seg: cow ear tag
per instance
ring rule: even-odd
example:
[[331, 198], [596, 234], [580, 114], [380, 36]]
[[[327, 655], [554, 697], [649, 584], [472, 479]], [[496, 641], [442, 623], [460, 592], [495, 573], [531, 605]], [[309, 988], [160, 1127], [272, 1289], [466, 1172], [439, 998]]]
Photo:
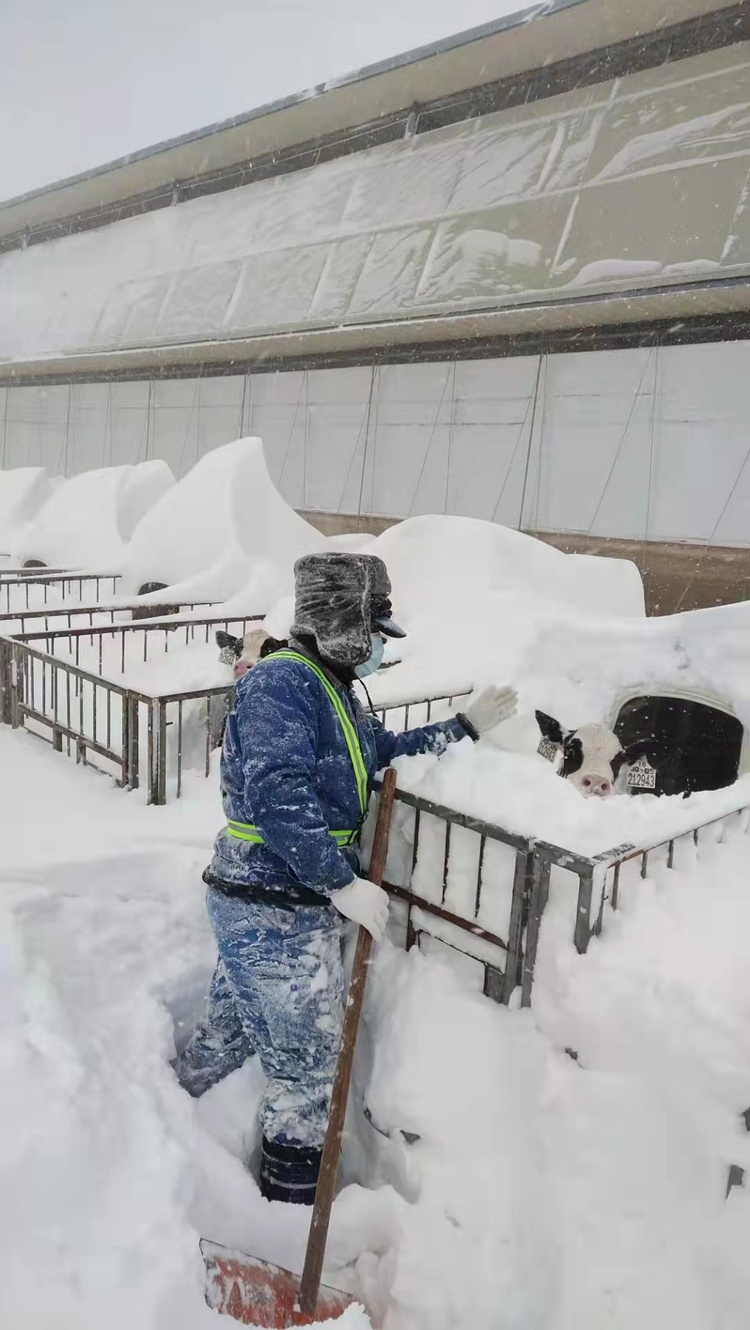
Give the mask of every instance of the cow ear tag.
[[537, 753], [551, 763], [556, 763], [559, 753], [559, 746], [548, 738], [543, 737], [538, 746]]
[[233, 666], [236, 663], [237, 655], [231, 647], [227, 646], [222, 649], [219, 656], [219, 660], [221, 664]]
[[627, 785], [629, 789], [655, 790], [657, 774], [644, 755], [639, 758], [630, 768], [627, 778]]

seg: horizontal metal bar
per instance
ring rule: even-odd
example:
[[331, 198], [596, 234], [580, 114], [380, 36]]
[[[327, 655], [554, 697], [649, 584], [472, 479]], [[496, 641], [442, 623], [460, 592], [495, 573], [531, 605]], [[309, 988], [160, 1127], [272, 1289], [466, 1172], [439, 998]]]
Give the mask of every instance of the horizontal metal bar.
[[[535, 841], [510, 832], [498, 826], [414, 795], [397, 788], [396, 795], [397, 800], [423, 812], [475, 832], [488, 838], [528, 852], [535, 847]], [[380, 788], [380, 782], [376, 782], [376, 788]]]
[[[71, 638], [113, 635], [132, 632], [176, 631], [182, 627], [190, 626], [201, 627], [219, 626], [229, 624], [243, 624], [262, 621], [265, 615], [225, 615], [199, 618], [175, 617], [171, 616], [125, 623], [89, 626], [61, 630], [52, 633], [46, 632], [26, 633], [13, 636], [15, 641], [30, 642], [51, 637], [60, 638]], [[80, 607], [86, 611], [99, 611], [99, 606]]]
[[498, 936], [469, 919], [459, 916], [432, 902], [413, 893], [408, 889], [384, 881], [383, 888], [391, 895], [415, 908], [419, 908], [507, 952], [509, 945]]
[[[147, 608], [141, 603], [128, 601], [120, 603], [82, 605], [75, 603], [68, 605], [30, 609], [0, 613], [0, 623], [11, 621], [61, 617], [69, 617], [96, 614], [110, 614], [131, 612]], [[175, 608], [182, 610], [205, 607], [215, 602], [174, 602]], [[138, 627], [150, 624], [153, 620], [147, 619], [138, 621]], [[170, 622], [171, 617], [158, 616], [165, 623]], [[160, 601], [161, 605], [172, 603], [168, 601]], [[99, 628], [107, 625], [98, 625]]]
[[125, 764], [123, 754], [107, 748], [96, 741], [65, 725], [51, 717], [41, 713], [23, 703], [19, 703], [18, 713], [44, 725], [68, 738], [77, 745], [91, 751], [121, 767]]
[[10, 641], [13, 645], [17, 660], [21, 663], [23, 655], [48, 664], [52, 668], [92, 683], [93, 685], [107, 689], [124, 698], [128, 696], [129, 692], [127, 688], [101, 676], [92, 674], [71, 663], [50, 654], [28, 646], [27, 642], [20, 642], [11, 638], [0, 639]]
[[437, 694], [433, 694], [417, 699], [413, 696], [393, 701], [373, 700], [373, 711], [377, 714], [382, 714], [389, 711], [413, 708], [422, 705], [429, 705], [443, 701], [450, 703], [453, 701], [470, 695], [474, 689], [470, 686], [456, 690], [448, 691]]
[[37, 569], [28, 569], [28, 575], [22, 574], [19, 582], [19, 573], [9, 576], [7, 570], [0, 568], [0, 586], [17, 584], [22, 585], [33, 584], [48, 585], [52, 583], [62, 583], [101, 581], [121, 581], [121, 574], [109, 572], [79, 572], [70, 570], [41, 572]]
[[706, 822], [697, 822], [679, 830], [671, 830], [658, 840], [639, 845], [629, 843], [618, 846], [594, 856], [588, 857], [544, 841], [534, 841], [534, 851], [539, 857], [576, 873], [588, 872], [601, 867], [607, 868], [622, 864], [668, 846], [672, 842], [723, 822], [727, 818], [750, 809], [750, 797]]

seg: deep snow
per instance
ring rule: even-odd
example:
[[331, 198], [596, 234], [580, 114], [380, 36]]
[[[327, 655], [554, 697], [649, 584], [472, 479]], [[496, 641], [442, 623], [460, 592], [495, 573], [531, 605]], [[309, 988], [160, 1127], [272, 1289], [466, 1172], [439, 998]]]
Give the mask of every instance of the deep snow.
[[[750, 1165], [739, 1113], [750, 1104], [750, 981], [745, 942], [750, 922], [746, 841], [735, 824], [724, 843], [685, 850], [677, 874], [656, 863], [653, 880], [626, 879], [621, 909], [583, 958], [571, 947], [574, 903], [565, 875], [555, 884], [545, 920], [531, 1012], [505, 1011], [481, 997], [472, 964], [432, 944], [424, 955], [384, 945], [373, 969], [358, 1076], [376, 1123], [419, 1133], [417, 1146], [385, 1140], [355, 1113], [344, 1158], [348, 1186], [335, 1203], [328, 1276], [358, 1289], [390, 1330], [665, 1330], [744, 1330], [750, 1282], [746, 1259], [750, 1212], [744, 1190], [723, 1199], [728, 1164]], [[202, 1306], [198, 1233], [299, 1269], [306, 1216], [265, 1204], [240, 1160], [258, 1147], [254, 1115], [262, 1085], [253, 1062], [195, 1105], [177, 1087], [167, 1062], [199, 1009], [213, 956], [199, 877], [221, 815], [215, 782], [195, 782], [180, 803], [154, 810], [26, 736], [1, 730], [0, 777], [4, 823], [0, 901], [3, 1011], [0, 1033], [0, 1209], [3, 1237], [0, 1271], [7, 1323], [24, 1330], [101, 1329], [195, 1330], [220, 1323]], [[564, 782], [553, 787], [568, 808]]]
[[40, 560], [50, 567], [118, 572], [125, 558], [129, 541], [142, 518], [174, 484], [174, 479], [166, 463], [159, 459], [135, 465], [105, 468], [85, 472], [56, 486], [30, 520], [14, 530], [10, 543], [10, 554], [19, 567], [28, 558]]
[[[604, 935], [580, 958], [572, 947], [576, 883], [555, 869], [541, 936], [531, 1011], [500, 1009], [481, 996], [481, 968], [433, 940], [406, 956], [399, 910], [373, 967], [357, 1071], [358, 1089], [387, 1140], [352, 1109], [328, 1252], [328, 1277], [356, 1291], [390, 1330], [746, 1330], [750, 1283], [746, 1259], [750, 1216], [745, 1190], [723, 1197], [730, 1163], [750, 1168], [750, 1148], [739, 1116], [750, 1104], [750, 987], [747, 823], [735, 817], [723, 832], [677, 843], [677, 872], [652, 855], [646, 881], [632, 864], [622, 873], [619, 914], [606, 910]], [[257, 1154], [261, 1076], [253, 1061], [195, 1105], [179, 1088], [168, 1065], [199, 1011], [214, 959], [199, 878], [221, 819], [216, 762], [208, 782], [188, 770], [182, 800], [157, 810], [21, 732], [0, 729], [0, 1233], [0, 1284], [7, 1323], [20, 1330], [195, 1330], [220, 1324], [203, 1304], [198, 1234], [299, 1270], [308, 1214], [263, 1203], [246, 1162]], [[395, 612], [411, 635], [388, 649], [401, 663], [371, 682], [375, 703], [505, 680], [518, 683], [526, 724], [535, 705], [556, 712], [567, 725], [604, 718], [629, 683], [720, 689], [748, 724], [747, 605], [646, 622], [640, 582], [631, 565], [566, 557], [508, 531], [458, 519], [416, 519], [370, 544], [393, 571]], [[585, 801], [532, 752], [509, 751], [507, 730], [490, 741], [399, 764], [400, 783], [433, 799], [586, 853], [673, 836], [748, 799], [747, 783], [687, 800]], [[236, 578], [235, 612], [251, 610], [248, 575], [271, 568], [263, 595], [287, 589], [292, 558], [313, 531], [281, 505], [275, 531], [262, 454], [246, 444], [213, 456], [215, 510], [202, 483], [170, 489], [132, 567], [132, 577], [158, 577], [152, 555], [180, 534], [197, 548], [197, 567]], [[506, 935], [513, 854], [493, 845], [487, 851], [480, 924]], [[149, 675], [153, 684], [226, 680], [211, 643], [162, 656]], [[445, 904], [466, 910], [476, 881], [476, 847], [467, 831], [454, 837]], [[414, 881], [422, 896], [441, 898], [444, 842], [425, 818]], [[398, 809], [392, 862], [402, 871], [411, 859], [409, 816]], [[248, 521], [247, 489], [234, 501], [233, 485], [242, 470], [264, 499]], [[281, 596], [267, 622], [282, 634], [289, 601]], [[212, 517], [198, 532], [194, 520], [200, 500]], [[365, 1326], [364, 1312], [353, 1310], [345, 1324]], [[407, 1147], [399, 1127], [421, 1137]]]
[[244, 587], [246, 600], [254, 607], [249, 612], [265, 611], [292, 586], [292, 567], [297, 556], [326, 548], [326, 539], [283, 501], [269, 479], [260, 439], [243, 438], [207, 453], [140, 523], [132, 537], [123, 569], [123, 590], [133, 593], [145, 582], [158, 581], [170, 587], [172, 600], [226, 600]]

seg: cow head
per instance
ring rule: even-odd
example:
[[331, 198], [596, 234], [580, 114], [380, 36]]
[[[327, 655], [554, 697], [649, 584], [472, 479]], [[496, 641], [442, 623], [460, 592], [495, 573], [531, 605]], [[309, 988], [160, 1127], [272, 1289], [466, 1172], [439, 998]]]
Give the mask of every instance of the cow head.
[[608, 798], [615, 793], [616, 783], [622, 769], [631, 759], [612, 730], [598, 723], [584, 725], [575, 730], [565, 731], [557, 720], [540, 711], [535, 711], [536, 719], [542, 735], [540, 750], [544, 756], [558, 765], [558, 774], [572, 783], [586, 797]]
[[257, 661], [286, 646], [286, 642], [273, 638], [262, 629], [256, 629], [246, 634], [243, 638], [235, 637], [221, 629], [215, 633], [215, 640], [220, 649], [220, 658], [223, 663], [231, 664], [233, 668], [233, 676], [235, 681], [242, 677]]

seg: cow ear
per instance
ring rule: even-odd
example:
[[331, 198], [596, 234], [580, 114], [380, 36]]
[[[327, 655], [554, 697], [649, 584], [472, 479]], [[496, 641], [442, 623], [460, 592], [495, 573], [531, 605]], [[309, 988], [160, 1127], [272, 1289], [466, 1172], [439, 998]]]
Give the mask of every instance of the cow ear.
[[535, 710], [535, 717], [543, 738], [560, 747], [564, 746], [564, 736], [562, 728], [559, 722], [554, 718], [541, 711]]
[[222, 650], [230, 650], [234, 652], [239, 659], [241, 653], [243, 644], [242, 639], [237, 638], [225, 631], [221, 630], [217, 630], [215, 634], [215, 640], [218, 647]]
[[267, 637], [260, 648], [259, 659], [263, 659], [269, 655], [286, 648], [288, 644], [286, 641], [278, 640], [272, 637]]

